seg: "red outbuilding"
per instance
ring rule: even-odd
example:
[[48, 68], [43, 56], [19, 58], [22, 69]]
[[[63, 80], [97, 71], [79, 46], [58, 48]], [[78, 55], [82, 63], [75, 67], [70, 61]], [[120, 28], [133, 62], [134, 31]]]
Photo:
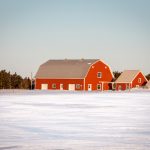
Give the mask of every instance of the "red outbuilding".
[[40, 66], [35, 77], [35, 87], [36, 89], [49, 90], [86, 90], [90, 91], [95, 90], [101, 90], [99, 91], [107, 90], [111, 89], [111, 82], [113, 78], [113, 75], [110, 68], [107, 64], [102, 61], [98, 59], [77, 59], [73, 60], [67, 59], [63, 59], [65, 60], [50, 60]]
[[143, 86], [147, 83], [147, 79], [146, 78], [141, 71], [137, 70], [125, 70], [118, 78], [115, 82], [115, 86], [116, 90], [127, 90], [133, 88], [137, 87], [136, 88]]

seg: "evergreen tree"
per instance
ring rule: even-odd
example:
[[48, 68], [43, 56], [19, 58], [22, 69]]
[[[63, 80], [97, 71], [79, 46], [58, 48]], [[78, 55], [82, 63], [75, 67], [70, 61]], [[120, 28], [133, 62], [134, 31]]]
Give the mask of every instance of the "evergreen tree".
[[27, 78], [27, 77], [23, 79], [20, 75], [17, 75], [17, 73], [11, 74], [10, 72], [6, 72], [6, 70], [1, 70], [0, 73], [0, 89], [31, 89], [31, 82], [30, 78]]
[[147, 75], [146, 76], [147, 80], [150, 80], [150, 74], [149, 74]]
[[114, 77], [113, 81], [117, 81], [115, 80], [120, 76], [122, 72], [114, 71], [113, 73]]

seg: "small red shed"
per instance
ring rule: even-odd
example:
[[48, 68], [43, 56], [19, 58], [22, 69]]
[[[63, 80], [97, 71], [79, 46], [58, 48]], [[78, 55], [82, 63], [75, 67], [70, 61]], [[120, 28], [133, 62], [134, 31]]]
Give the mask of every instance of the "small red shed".
[[77, 59], [73, 60], [69, 59], [66, 59], [62, 60], [50, 60], [40, 66], [35, 77], [35, 87], [36, 89], [49, 90], [89, 90], [87, 91], [98, 90], [102, 91], [105, 90], [109, 90], [111, 87], [111, 82], [113, 78], [113, 75], [110, 68], [107, 64], [102, 61], [98, 59]]
[[116, 90], [125, 90], [137, 87], [137, 88], [143, 86], [147, 83], [147, 79], [146, 78], [141, 71], [137, 70], [125, 70], [118, 78], [115, 82], [115, 86]]

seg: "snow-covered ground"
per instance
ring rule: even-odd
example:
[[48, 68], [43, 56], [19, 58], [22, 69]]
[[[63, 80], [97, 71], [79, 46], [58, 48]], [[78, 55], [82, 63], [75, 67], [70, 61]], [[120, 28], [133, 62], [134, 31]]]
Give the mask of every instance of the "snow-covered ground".
[[66, 150], [150, 150], [150, 91], [145, 90], [126, 92], [73, 92], [31, 91], [8, 91], [2, 90], [0, 93], [0, 150]]

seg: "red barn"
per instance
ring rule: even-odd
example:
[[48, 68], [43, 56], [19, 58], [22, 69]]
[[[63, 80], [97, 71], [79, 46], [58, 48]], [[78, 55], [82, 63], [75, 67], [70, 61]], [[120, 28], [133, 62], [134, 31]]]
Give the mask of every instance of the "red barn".
[[144, 86], [147, 82], [147, 80], [145, 76], [143, 75], [141, 71], [137, 70], [125, 70], [118, 78], [115, 82], [115, 86], [116, 90], [125, 90], [133, 88], [138, 87]]
[[43, 89], [48, 90], [46, 89], [53, 90], [89, 90], [87, 91], [98, 90], [102, 91], [104, 90], [108, 90], [111, 88], [110, 84], [113, 78], [113, 75], [109, 66], [102, 61], [98, 59], [79, 59], [73, 60], [65, 59], [63, 60], [50, 60], [40, 66], [35, 77], [35, 88], [38, 89]]

